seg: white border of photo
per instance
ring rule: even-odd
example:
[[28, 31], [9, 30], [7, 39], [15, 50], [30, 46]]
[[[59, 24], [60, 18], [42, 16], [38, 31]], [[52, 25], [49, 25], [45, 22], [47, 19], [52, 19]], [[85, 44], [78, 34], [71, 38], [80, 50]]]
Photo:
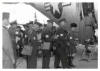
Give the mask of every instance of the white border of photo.
[[[19, 71], [23, 71], [21, 70], [28, 71], [34, 71], [32, 70], [36, 71], [40, 71], [44, 70], [45, 71], [49, 70], [52, 71], [58, 70], [59, 71], [71, 71], [75, 70], [76, 71], [80, 71], [80, 70], [84, 71], [84, 69], [7, 69], [2, 69], [2, 36], [3, 38], [2, 33], [2, 2], [52, 2], [50, 1], [55, 2], [59, 2], [57, 1], [63, 2], [61, 1], [66, 2], [94, 2], [98, 4], [98, 18], [100, 18], [99, 11], [100, 7], [99, 4], [99, 0], [0, 0], [0, 24], [1, 22], [0, 31], [0, 39], [1, 37], [0, 45], [1, 49], [0, 50], [0, 71], [15, 71], [13, 70]], [[98, 49], [98, 68], [96, 69], [85, 69], [86, 70], [92, 71], [97, 70], [99, 70], [100, 66], [99, 68], [100, 63], [99, 58], [100, 60], [100, 51], [99, 53], [100, 49], [100, 48], [99, 48]], [[100, 47], [100, 42], [98, 39], [98, 48], [99, 46]], [[100, 27], [99, 28], [100, 25], [100, 24], [99, 24], [98, 23], [98, 27], [99, 29]], [[97, 32], [100, 33], [100, 31], [98, 28], [99, 31]], [[99, 19], [98, 22], [99, 23]], [[100, 35], [100, 34], [97, 34], [99, 35]], [[99, 37], [98, 38], [99, 40]]]

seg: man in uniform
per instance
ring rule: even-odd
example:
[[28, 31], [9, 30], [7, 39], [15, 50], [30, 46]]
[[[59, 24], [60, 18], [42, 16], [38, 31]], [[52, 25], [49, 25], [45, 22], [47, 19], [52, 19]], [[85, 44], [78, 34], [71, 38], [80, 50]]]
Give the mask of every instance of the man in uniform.
[[15, 40], [15, 34], [17, 26], [17, 22], [15, 21], [14, 21], [9, 24], [12, 25], [8, 28], [10, 29], [8, 30], [12, 38], [12, 40], [16, 41]]
[[48, 22], [47, 27], [44, 28], [42, 34], [42, 39], [43, 45], [42, 43], [43, 47], [42, 45], [43, 49], [42, 47], [43, 51], [43, 55], [42, 68], [49, 68], [50, 59], [51, 55], [50, 46], [51, 48], [52, 36], [52, 21], [50, 20], [46, 21]]
[[64, 26], [67, 22], [66, 23], [66, 19], [62, 19], [58, 22], [60, 26], [59, 27], [56, 32], [56, 37], [54, 46], [56, 47], [55, 52], [55, 59], [54, 66], [55, 68], [59, 68], [60, 60], [62, 64], [63, 69], [64, 68], [69, 68], [68, 61], [68, 57], [67, 59], [69, 50], [68, 48], [68, 44], [69, 40], [68, 42], [67, 32], [64, 28]]
[[60, 60], [62, 64], [63, 69], [64, 68], [69, 68], [68, 63], [68, 58], [67, 60], [68, 55], [67, 57], [68, 53], [68, 50], [69, 52], [67, 43], [68, 39], [66, 36], [67, 36], [67, 33], [64, 29], [60, 28], [59, 28], [56, 33], [56, 37], [54, 46], [56, 47], [55, 54], [55, 59], [54, 66], [55, 68], [59, 68]]
[[70, 67], [75, 67], [73, 64], [73, 60], [74, 56], [73, 56], [76, 52], [76, 47], [75, 49], [76, 44], [73, 37], [69, 35], [69, 48], [68, 59], [68, 63]]
[[40, 42], [39, 44], [37, 37], [36, 28], [38, 25], [32, 23], [34, 22], [30, 22], [29, 25], [29, 29], [28, 33], [29, 41], [30, 45], [34, 48], [32, 48], [32, 52], [31, 56], [28, 56], [28, 68], [36, 68], [37, 66], [37, 54], [38, 46], [40, 46]]
[[23, 47], [24, 34], [24, 32], [19, 25], [18, 27], [17, 25], [16, 33], [16, 37], [17, 49], [17, 53], [19, 57], [22, 57], [22, 54], [21, 54]]
[[16, 35], [15, 34], [17, 26], [17, 22], [15, 21], [14, 21], [9, 24], [11, 25], [8, 30], [11, 37], [12, 43], [13, 43], [13, 47], [15, 59], [17, 59], [17, 55], [16, 50], [17, 47], [16, 42]]
[[76, 67], [73, 65], [73, 61], [74, 55], [76, 53], [76, 49], [75, 45], [76, 47], [75, 38], [76, 38], [74, 34], [74, 30], [75, 32], [77, 28], [77, 24], [75, 23], [71, 23], [70, 28], [71, 26], [71, 33], [68, 34], [69, 42], [69, 48], [68, 59], [68, 63], [70, 67]]

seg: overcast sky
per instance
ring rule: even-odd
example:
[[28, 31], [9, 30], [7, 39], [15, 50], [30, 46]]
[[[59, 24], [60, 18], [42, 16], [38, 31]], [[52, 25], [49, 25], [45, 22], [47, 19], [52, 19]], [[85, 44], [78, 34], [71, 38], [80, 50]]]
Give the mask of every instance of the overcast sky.
[[23, 3], [18, 3], [20, 4], [3, 4], [3, 12], [9, 12], [10, 13], [10, 17], [9, 21], [11, 22], [15, 20], [18, 20], [16, 21], [20, 24], [24, 24], [30, 21], [34, 21], [35, 17], [34, 19], [35, 15], [34, 17], [35, 13], [36, 13], [38, 21], [44, 24], [45, 23], [47, 23], [48, 18], [37, 10], [33, 7], [32, 7], [29, 5], [27, 5]]

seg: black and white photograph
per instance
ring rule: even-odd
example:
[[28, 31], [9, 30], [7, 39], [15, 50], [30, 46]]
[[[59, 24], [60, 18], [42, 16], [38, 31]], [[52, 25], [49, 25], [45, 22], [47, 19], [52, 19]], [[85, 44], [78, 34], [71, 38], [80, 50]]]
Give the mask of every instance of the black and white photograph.
[[2, 69], [98, 69], [98, 10], [97, 3], [93, 2], [68, 2], [65, 0], [65, 2], [34, 2], [36, 1], [30, 2], [4, 2], [0, 3], [2, 4]]

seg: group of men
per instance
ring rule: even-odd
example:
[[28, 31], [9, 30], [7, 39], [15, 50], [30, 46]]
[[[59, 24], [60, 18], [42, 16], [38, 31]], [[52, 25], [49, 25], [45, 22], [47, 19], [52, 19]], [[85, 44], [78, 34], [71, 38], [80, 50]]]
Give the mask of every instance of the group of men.
[[[10, 35], [13, 46], [12, 45], [14, 56], [14, 58], [15, 62], [13, 63], [16, 63], [16, 59], [21, 56], [22, 57], [26, 55], [22, 55], [21, 52], [23, 49], [25, 44], [26, 45], [31, 45], [32, 47], [32, 54], [29, 56], [24, 57], [27, 59], [27, 68], [36, 68], [37, 64], [37, 57], [38, 59], [37, 55], [38, 47], [41, 46], [42, 52], [42, 68], [49, 68], [51, 54], [53, 53], [53, 54], [55, 58], [54, 62], [54, 66], [55, 68], [69, 68], [74, 67], [73, 62], [73, 58], [72, 54], [75, 53], [76, 50], [75, 45], [74, 39], [72, 38], [68, 32], [61, 27], [60, 27], [56, 29], [53, 28], [53, 22], [50, 20], [46, 21], [48, 22], [47, 26], [44, 27], [40, 33], [41, 34], [39, 38], [37, 35], [39, 35], [38, 31], [40, 26], [36, 25], [38, 24], [33, 24], [33, 22], [27, 23], [29, 24], [24, 25], [25, 30], [23, 31], [22, 32], [21, 27], [17, 26], [17, 24], [18, 23], [14, 22], [10, 24], [12, 26], [8, 29], [7, 29]], [[20, 40], [19, 38], [17, 42], [16, 40], [16, 36], [19, 37], [20, 37]], [[61, 67], [60, 66], [60, 61], [61, 63]], [[18, 34], [19, 33], [21, 34]]]
[[[49, 68], [50, 56], [51, 51], [53, 51], [54, 57], [55, 55], [54, 67], [56, 68], [60, 68], [60, 61], [62, 65], [61, 67], [64, 68], [69, 68], [74, 67], [73, 63], [72, 59], [73, 61], [73, 57], [72, 54], [75, 53], [76, 49], [75, 48], [75, 44], [74, 40], [69, 34], [67, 31], [60, 27], [58, 28], [54, 31], [51, 30], [53, 30], [52, 27], [48, 26], [47, 25], [46, 29], [42, 34], [42, 39], [44, 47], [42, 48], [44, 48], [43, 51], [44, 49], [43, 54], [43, 58], [44, 62], [43, 60], [44, 64], [43, 62], [43, 68]], [[52, 21], [48, 21], [50, 26], [50, 23], [52, 26]], [[46, 45], [48, 45], [48, 49], [47, 46]]]

